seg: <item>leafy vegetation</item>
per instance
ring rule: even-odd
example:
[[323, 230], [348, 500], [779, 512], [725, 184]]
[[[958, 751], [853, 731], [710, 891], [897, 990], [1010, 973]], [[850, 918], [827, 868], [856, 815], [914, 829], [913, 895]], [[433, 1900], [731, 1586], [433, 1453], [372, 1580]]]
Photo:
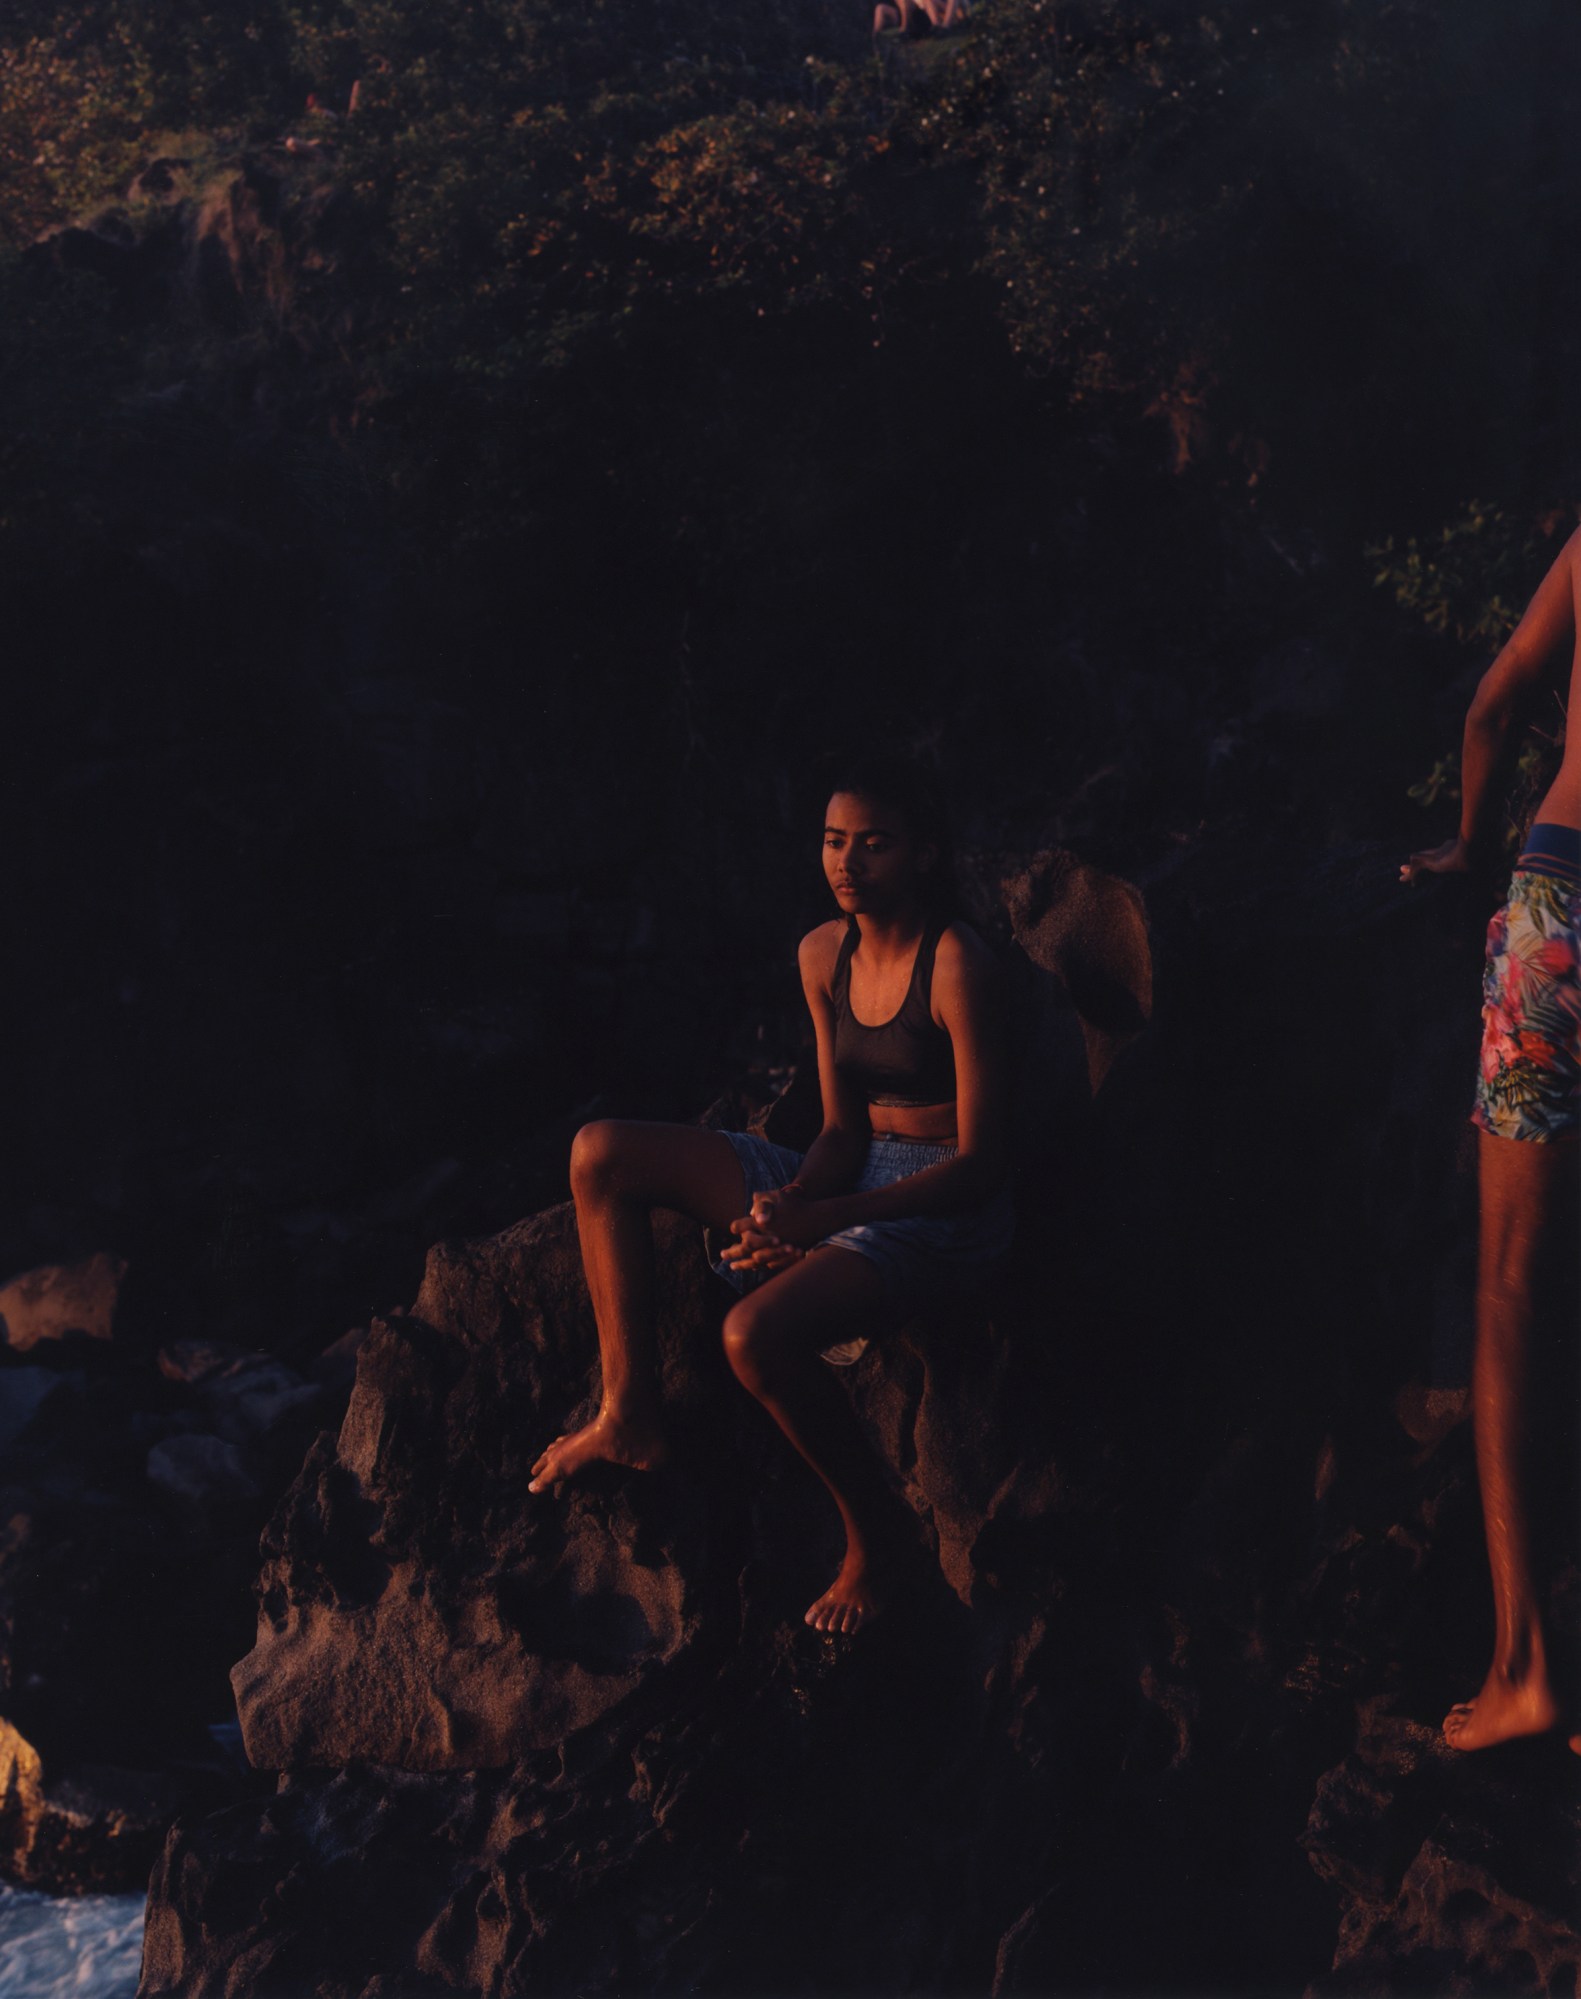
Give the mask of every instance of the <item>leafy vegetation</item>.
[[[185, 467], [167, 503], [196, 505], [192, 456], [271, 426], [285, 516], [360, 504], [433, 619], [496, 653], [527, 616], [549, 644], [579, 650], [596, 604], [601, 658], [627, 658], [647, 624], [685, 632], [686, 728], [734, 749], [726, 687], [751, 631], [788, 660], [899, 657], [924, 717], [968, 637], [1003, 624], [988, 708], [1032, 686], [1038, 735], [1079, 767], [1116, 719], [1106, 660], [1211, 684], [1227, 658], [1209, 626], [1255, 646], [1268, 608], [1226, 552], [1249, 535], [1297, 576], [1374, 543], [1400, 601], [1442, 634], [1486, 636], [1519, 598], [1525, 549], [1498, 527], [1565, 493], [1577, 280], [1558, 189], [1581, 144], [1558, 93], [1575, 31], [1529, 0], [1492, 19], [1470, 0], [1142, 6], [1139, 0], [985, 0], [962, 35], [873, 52], [862, 0], [808, 0], [724, 15], [712, 1], [272, 0], [236, 12], [189, 0], [19, 0], [0, 28], [0, 302], [12, 403], [0, 506], [13, 552], [116, 534], [116, 475], [152, 424]], [[1089, 656], [1081, 686], [1052, 679], [1044, 641], [1054, 600]], [[1469, 490], [1505, 496], [1476, 529], [1430, 536]], [[72, 216], [94, 221], [90, 245], [27, 247]], [[898, 674], [864, 668], [863, 693], [882, 706]]]

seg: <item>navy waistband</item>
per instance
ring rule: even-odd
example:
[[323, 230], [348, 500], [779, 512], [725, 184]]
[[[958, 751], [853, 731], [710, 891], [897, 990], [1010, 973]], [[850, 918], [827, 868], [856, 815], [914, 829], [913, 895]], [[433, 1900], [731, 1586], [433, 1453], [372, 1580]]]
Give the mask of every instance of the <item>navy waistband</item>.
[[1581, 883], [1581, 830], [1546, 821], [1530, 828], [1516, 871], [1547, 874], [1570, 883]]

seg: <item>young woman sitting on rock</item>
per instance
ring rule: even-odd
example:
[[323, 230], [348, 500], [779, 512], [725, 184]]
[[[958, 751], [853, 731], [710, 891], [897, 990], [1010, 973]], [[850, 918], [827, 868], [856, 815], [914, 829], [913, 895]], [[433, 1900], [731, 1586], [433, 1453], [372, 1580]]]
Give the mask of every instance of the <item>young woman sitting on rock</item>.
[[805, 1156], [751, 1134], [660, 1124], [600, 1120], [581, 1129], [572, 1148], [571, 1177], [584, 1263], [598, 1330], [603, 1383], [600, 1411], [584, 1429], [558, 1437], [536, 1461], [529, 1491], [553, 1489], [593, 1461], [652, 1469], [668, 1455], [655, 1367], [653, 1207], [673, 1208], [735, 1238], [715, 1268], [742, 1294], [723, 1322], [729, 1365], [830, 1490], [845, 1524], [846, 1554], [833, 1584], [806, 1612], [806, 1622], [825, 1633], [852, 1633], [882, 1608], [911, 1545], [915, 1526], [866, 1440], [843, 1388], [822, 1363], [844, 1344], [900, 1325], [926, 1301], [972, 1289], [1007, 1251], [1014, 1219], [1006, 1177], [1007, 1084], [996, 961], [979, 936], [950, 914], [942, 814], [925, 780], [898, 758], [850, 769], [829, 796], [822, 839], [824, 873], [840, 913], [802, 938], [798, 961], [816, 1036], [824, 1124]]

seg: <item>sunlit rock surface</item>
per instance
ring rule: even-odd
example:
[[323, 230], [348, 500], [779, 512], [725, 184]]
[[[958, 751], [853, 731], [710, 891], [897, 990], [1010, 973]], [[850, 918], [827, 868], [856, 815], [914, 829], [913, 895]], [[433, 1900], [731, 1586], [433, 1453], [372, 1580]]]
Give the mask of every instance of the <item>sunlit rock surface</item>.
[[14, 1352], [28, 1352], [44, 1344], [77, 1340], [109, 1341], [113, 1337], [120, 1286], [127, 1267], [124, 1259], [104, 1251], [71, 1265], [42, 1267], [22, 1274], [0, 1288], [0, 1345]]

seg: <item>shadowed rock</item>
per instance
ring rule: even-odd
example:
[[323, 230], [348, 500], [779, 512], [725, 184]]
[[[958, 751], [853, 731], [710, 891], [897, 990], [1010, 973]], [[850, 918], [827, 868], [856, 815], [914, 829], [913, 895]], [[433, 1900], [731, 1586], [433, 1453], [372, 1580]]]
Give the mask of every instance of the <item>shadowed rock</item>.
[[[359, 1757], [411, 1769], [474, 1769], [510, 1763], [586, 1727], [685, 1660], [717, 1553], [700, 1494], [687, 1480], [594, 1475], [560, 1502], [526, 1494], [533, 1458], [590, 1388], [591, 1337], [571, 1214], [559, 1208], [489, 1242], [436, 1248], [412, 1316], [377, 1322], [359, 1353], [356, 1383], [337, 1441], [322, 1435], [265, 1539], [258, 1644], [232, 1675], [248, 1756], [262, 1768], [338, 1765]], [[711, 1279], [695, 1242], [673, 1246], [677, 1273], [665, 1317], [669, 1341], [694, 1347], [716, 1311]], [[695, 1353], [670, 1369], [692, 1379]]]
[[[1420, 1386], [1420, 1340], [1393, 1337], [1394, 1293], [1357, 1300], [1338, 1247], [1382, 1210], [1378, 1176], [1431, 1145], [1454, 1049], [1422, 1036], [1383, 1107], [1344, 1087], [1353, 1043], [1431, 1001], [1446, 981], [1423, 904], [1410, 934], [1376, 888], [1384, 856], [1326, 857], [1351, 883], [1349, 913], [1302, 905], [1232, 854], [1223, 879], [1186, 879], [1164, 932], [1176, 968], [1196, 953], [1197, 1007], [1152, 1019], [1149, 926], [1134, 890], [1054, 854], [1013, 876], [1029, 1115], [1022, 1120], [1019, 1244], [1010, 1269], [970, 1308], [928, 1312], [840, 1376], [936, 1561], [939, 1576], [845, 1647], [799, 1623], [839, 1554], [828, 1498], [725, 1370], [714, 1337], [722, 1304], [690, 1228], [660, 1225], [660, 1364], [679, 1445], [671, 1470], [639, 1479], [596, 1470], [557, 1501], [528, 1498], [525, 1472], [545, 1440], [591, 1405], [596, 1353], [569, 1208], [431, 1255], [413, 1314], [374, 1325], [339, 1438], [322, 1435], [265, 1536], [258, 1644], [234, 1675], [252, 1756], [283, 1771], [277, 1796], [174, 1826], [152, 1881], [143, 1993], [341, 1999], [433, 1993], [931, 1991], [1392, 1990], [1393, 1965], [1419, 1989], [1566, 1989], [1577, 1866], [1566, 1754], [1531, 1778], [1542, 1861], [1519, 1857], [1515, 1799], [1495, 1759], [1447, 1760], [1423, 1717], [1480, 1664], [1473, 1470], [1451, 1386]], [[1278, 1179], [1247, 1158], [1260, 1096], [1220, 1051], [1279, 1041], [1262, 963], [1278, 920], [1277, 982], [1350, 1002], [1352, 1026], [1318, 1075], [1278, 1068], [1308, 1147]], [[817, 1111], [803, 1078], [760, 1120], [770, 1135], [803, 1144]], [[1333, 941], [1350, 924], [1385, 968], [1359, 998]]]

